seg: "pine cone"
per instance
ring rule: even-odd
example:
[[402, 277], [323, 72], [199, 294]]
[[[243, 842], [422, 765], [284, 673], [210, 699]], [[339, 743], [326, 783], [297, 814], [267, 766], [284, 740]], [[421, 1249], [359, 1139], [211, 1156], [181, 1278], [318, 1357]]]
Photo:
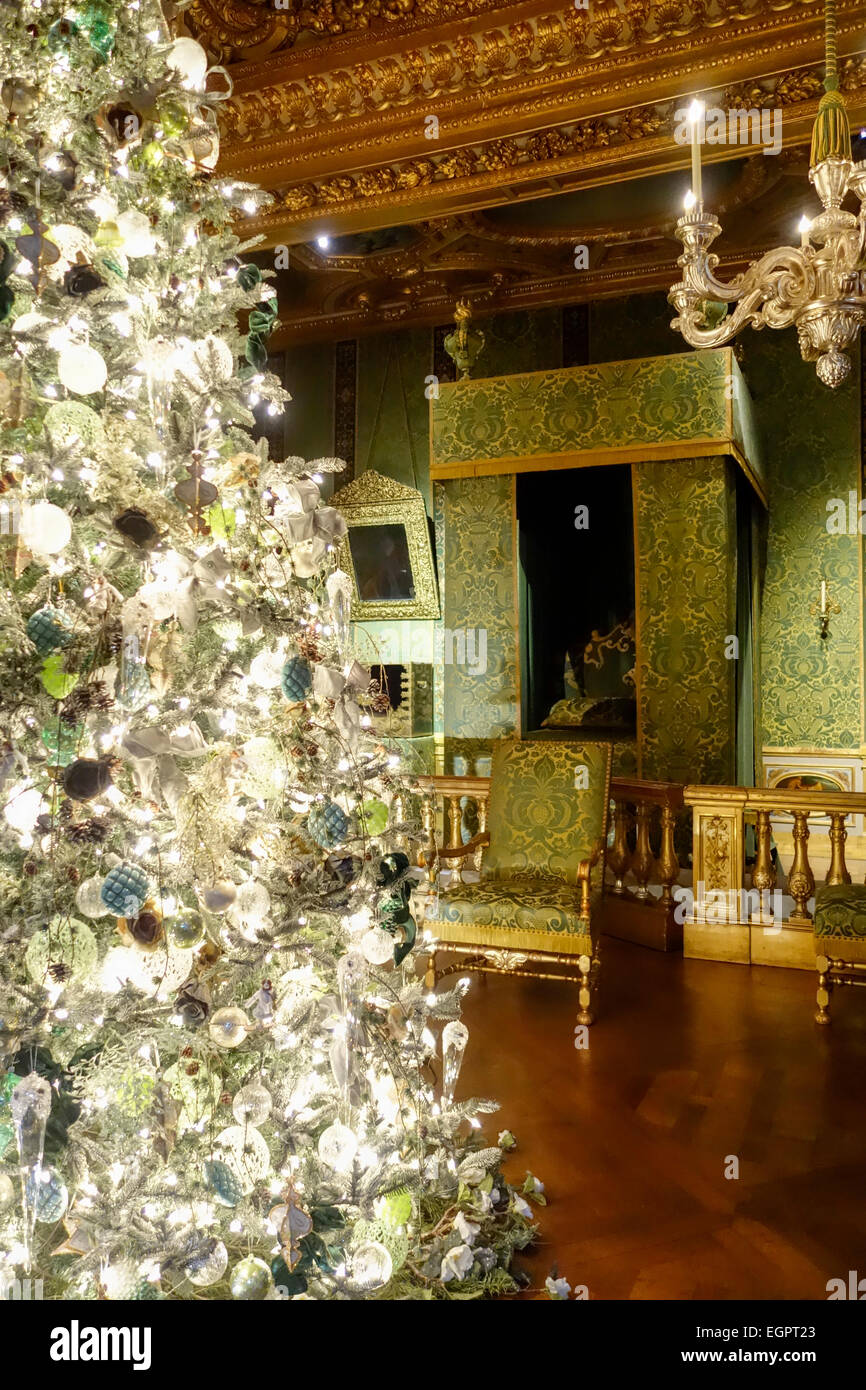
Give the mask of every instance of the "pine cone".
[[310, 662], [318, 662], [322, 660], [322, 652], [317, 640], [314, 636], [302, 635], [297, 638], [296, 644], [300, 655]]
[[69, 980], [72, 974], [72, 970], [71, 966], [64, 962], [56, 962], [48, 965], [48, 972], [52, 979], [57, 983], [64, 983]]
[[69, 826], [66, 832], [69, 839], [74, 843], [92, 844], [97, 845], [103, 843], [109, 834], [109, 826], [103, 821], [94, 818]]

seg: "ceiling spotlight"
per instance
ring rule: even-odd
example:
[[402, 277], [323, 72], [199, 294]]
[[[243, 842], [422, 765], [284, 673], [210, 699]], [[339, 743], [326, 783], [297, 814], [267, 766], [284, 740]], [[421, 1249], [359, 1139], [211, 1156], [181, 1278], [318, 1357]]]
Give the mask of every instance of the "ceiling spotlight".
[[327, 235], [321, 235], [316, 238], [316, 244], [319, 249], [324, 250], [329, 250], [331, 243], [331, 238]]

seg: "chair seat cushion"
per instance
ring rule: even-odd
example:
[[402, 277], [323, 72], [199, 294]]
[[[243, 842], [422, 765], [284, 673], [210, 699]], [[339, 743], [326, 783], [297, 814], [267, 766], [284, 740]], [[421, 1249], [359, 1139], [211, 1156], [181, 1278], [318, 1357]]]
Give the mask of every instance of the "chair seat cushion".
[[816, 893], [813, 931], [815, 937], [834, 937], [866, 941], [866, 885], [860, 884], [821, 886]]
[[[589, 926], [579, 915], [579, 890], [561, 880], [527, 876], [512, 876], [506, 879], [485, 878], [475, 883], [462, 883], [440, 897], [438, 932], [440, 939], [521, 949], [550, 949], [580, 954], [589, 950], [591, 945]], [[593, 904], [601, 895], [593, 894]]]

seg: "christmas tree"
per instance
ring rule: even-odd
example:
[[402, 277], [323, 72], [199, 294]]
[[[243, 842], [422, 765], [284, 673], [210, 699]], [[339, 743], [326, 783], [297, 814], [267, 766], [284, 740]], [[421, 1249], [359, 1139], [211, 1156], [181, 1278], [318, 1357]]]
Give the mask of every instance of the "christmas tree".
[[453, 1095], [468, 1032], [459, 1020], [463, 981], [428, 991], [417, 969], [411, 895], [417, 839], [413, 782], [387, 738], [387, 697], [352, 653], [349, 581], [337, 563], [345, 524], [320, 491], [339, 460], [272, 460], [256, 437], [254, 409], [281, 412], [289, 398], [266, 364], [276, 298], [235, 233], [265, 195], [217, 176], [218, 106], [229, 84], [195, 41], [174, 37], [156, 0], [99, 0], [73, 7], [56, 0], [23, 0], [0, 7], [2, 66], [0, 346], [0, 678], [0, 1278], [36, 1274], [52, 1298], [441, 1298], [512, 1290], [511, 1255], [533, 1237], [527, 1205], [501, 1177], [502, 1149], [476, 1132], [493, 1104]]

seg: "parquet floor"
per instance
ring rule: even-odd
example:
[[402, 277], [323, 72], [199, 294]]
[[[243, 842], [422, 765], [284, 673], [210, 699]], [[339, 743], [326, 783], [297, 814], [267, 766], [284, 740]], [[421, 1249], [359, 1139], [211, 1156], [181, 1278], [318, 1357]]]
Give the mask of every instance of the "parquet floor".
[[[508, 1126], [520, 1142], [507, 1167], [512, 1180], [521, 1180], [527, 1167], [545, 1182], [550, 1204], [539, 1211], [541, 1235], [537, 1248], [521, 1261], [539, 1287], [552, 1266], [596, 1299], [826, 1299], [826, 1282], [853, 1269], [866, 1277], [866, 990], [836, 990], [830, 1028], [813, 1025], [814, 977], [804, 972], [690, 961], [607, 939], [604, 944], [601, 1006], [588, 1051], [574, 1050], [575, 990], [555, 982], [474, 976], [463, 1014], [471, 1032], [459, 1093], [494, 1096], [502, 1109], [483, 1126], [492, 1136]], [[739, 1160], [739, 1178], [724, 1177], [732, 1155]]]

